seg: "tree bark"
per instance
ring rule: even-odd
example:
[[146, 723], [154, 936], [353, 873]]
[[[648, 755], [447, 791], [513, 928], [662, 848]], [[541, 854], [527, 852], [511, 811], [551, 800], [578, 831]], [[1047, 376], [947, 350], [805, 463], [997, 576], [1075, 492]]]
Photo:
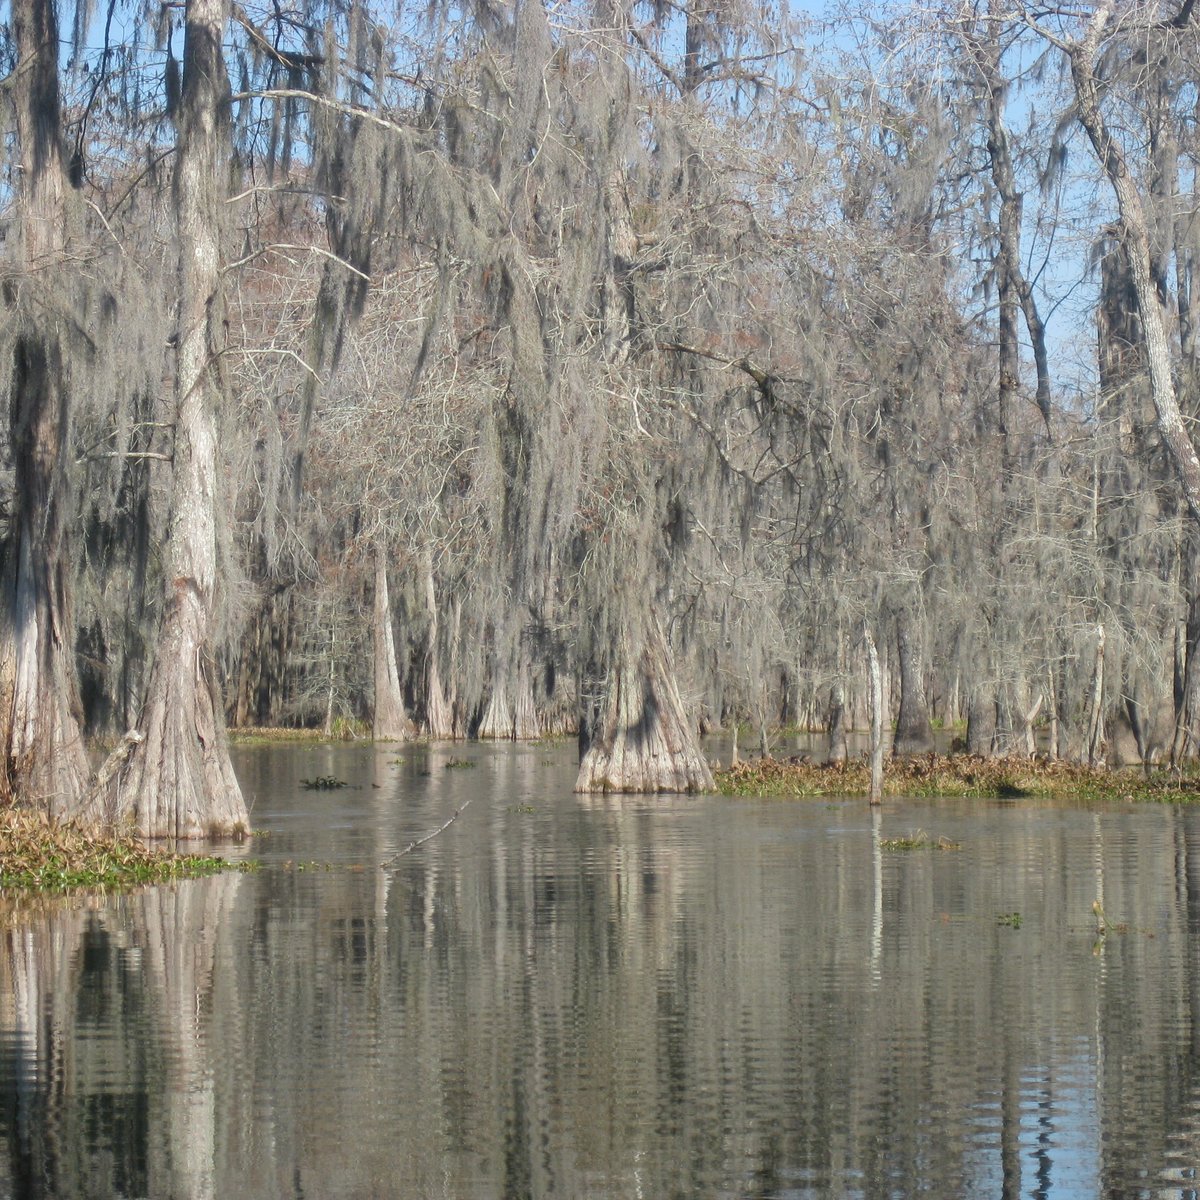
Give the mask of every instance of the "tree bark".
[[1099, 623], [1096, 628], [1096, 644], [1091, 688], [1089, 697], [1086, 741], [1084, 749], [1087, 765], [1092, 768], [1105, 765], [1105, 739], [1103, 701], [1104, 688], [1105, 626]]
[[967, 718], [966, 750], [969, 754], [985, 757], [990, 756], [994, 751], [996, 731], [996, 701], [994, 691], [987, 687], [972, 685], [969, 692]]
[[509, 666], [502, 669], [497, 663], [493, 668], [491, 693], [476, 736], [482, 739], [513, 740], [532, 740], [542, 735], [534, 698], [528, 654], [522, 642], [516, 649], [515, 680], [513, 668]]
[[375, 741], [401, 741], [410, 739], [415, 731], [405, 707], [398, 671], [387, 574], [387, 554], [382, 544], [375, 549], [375, 588], [373, 610], [373, 624], [374, 702], [372, 735]]
[[437, 739], [448, 739], [454, 736], [453, 712], [441, 681], [439, 658], [439, 619], [436, 590], [432, 564], [432, 556], [427, 552], [425, 556], [424, 577], [426, 609], [429, 622], [427, 641], [426, 680], [426, 729], [430, 737]]
[[913, 615], [907, 609], [898, 614], [896, 621], [900, 684], [900, 702], [893, 748], [893, 756], [906, 756], [933, 752], [935, 747], [923, 682], [923, 657]]
[[848, 757], [848, 750], [844, 696], [844, 687], [840, 680], [831, 686], [828, 719], [828, 736], [827, 763], [843, 763]]
[[215, 410], [221, 390], [217, 362], [223, 338], [220, 298], [221, 274], [222, 182], [226, 173], [229, 90], [222, 50], [222, 35], [228, 16], [227, 0], [188, 0], [175, 184], [179, 245], [179, 317], [176, 347], [174, 460], [166, 561], [167, 588], [164, 617], [139, 729], [142, 737], [112, 785], [96, 798], [105, 815], [131, 821], [142, 836], [193, 838], [249, 826], [245, 804], [229, 758], [222, 703], [214, 665], [212, 630], [217, 579]]
[[477, 737], [484, 740], [513, 740], [514, 723], [507, 684], [507, 672], [500, 669], [498, 665], [493, 665], [490, 693], [477, 733]]
[[1175, 704], [1175, 731], [1171, 751], [1172, 766], [1196, 757], [1200, 724], [1200, 528], [1192, 522], [1185, 535], [1183, 551], [1187, 607], [1186, 618], [1177, 638]]
[[1120, 235], [1126, 249], [1143, 329], [1152, 396], [1159, 431], [1173, 462], [1188, 507], [1194, 519], [1200, 522], [1200, 460], [1183, 423], [1175, 386], [1163, 313], [1151, 269], [1151, 250], [1145, 206], [1120, 144], [1111, 135], [1100, 108], [1100, 86], [1095, 67], [1096, 57], [1115, 10], [1113, 0], [1107, 0], [1095, 9], [1083, 40], [1066, 45], [1077, 102], [1077, 113], [1116, 196], [1120, 217]]
[[67, 255], [68, 186], [64, 166], [58, 79], [59, 36], [54, 0], [12, 0], [11, 32], [19, 65], [9, 78], [20, 158], [18, 196], [19, 262], [25, 273], [8, 292], [17, 309], [19, 328], [9, 369], [9, 437], [14, 466], [12, 506], [0, 574], [0, 731], [3, 741], [0, 792], [58, 816], [75, 814], [86, 791], [89, 769], [80, 731], [81, 715], [75, 666], [67, 476], [71, 422], [70, 367], [64, 342], [62, 310], [75, 298], [52, 290], [78, 284], [61, 278]]
[[642, 793], [709, 791], [715, 784], [688, 720], [674, 678], [674, 667], [669, 645], [656, 615], [647, 620], [640, 651], [629, 647], [618, 648], [609, 678], [590, 714], [586, 715], [581, 725], [582, 756], [575, 791], [588, 793], [609, 792]]
[[883, 692], [882, 675], [876, 643], [869, 630], [864, 628], [864, 639], [867, 655], [868, 679], [868, 705], [870, 724], [870, 769], [869, 802], [873, 807], [881, 804], [884, 766], [883, 721]]
[[984, 39], [969, 46], [987, 93], [987, 141], [992, 179], [1001, 203], [997, 231], [999, 246], [996, 265], [999, 299], [999, 352], [1001, 425], [1005, 446], [1007, 476], [1011, 468], [1011, 439], [1015, 417], [1015, 401], [1019, 387], [1019, 353], [1016, 318], [1018, 305], [1023, 315], [1033, 351], [1036, 374], [1036, 402], [1049, 432], [1051, 419], [1051, 386], [1044, 324], [1040, 316], [1033, 288], [1021, 267], [1020, 243], [1024, 199], [1017, 185], [1009, 136], [1004, 119], [1005, 99], [1009, 84], [1001, 69], [999, 29], [1002, 6], [997, 0], [991, 0]]

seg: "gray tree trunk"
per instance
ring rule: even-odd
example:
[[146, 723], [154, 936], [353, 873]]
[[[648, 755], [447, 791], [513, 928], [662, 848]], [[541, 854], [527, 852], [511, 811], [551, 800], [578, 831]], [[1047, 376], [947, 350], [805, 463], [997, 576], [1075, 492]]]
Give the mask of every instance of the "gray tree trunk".
[[674, 668], [670, 648], [656, 615], [647, 620], [640, 648], [622, 647], [615, 656], [608, 681], [581, 727], [582, 756], [575, 791], [580, 792], [680, 793], [713, 790], [713, 779], [686, 714], [674, 678]]
[[229, 89], [221, 43], [229, 12], [227, 0], [187, 0], [175, 187], [179, 237], [179, 300], [175, 384], [175, 434], [171, 506], [166, 553], [166, 599], [156, 655], [138, 731], [142, 737], [110, 785], [95, 797], [105, 815], [130, 821], [142, 836], [194, 838], [249, 826], [245, 804], [230, 761], [213, 651], [213, 622], [217, 581], [216, 500], [217, 487], [215, 411], [221, 392], [217, 363], [222, 343], [220, 234], [225, 197], [221, 185], [226, 176]]
[[431, 554], [427, 550], [424, 561], [424, 578], [425, 598], [428, 621], [426, 672], [426, 705], [425, 720], [427, 733], [434, 739], [445, 739], [454, 737], [453, 712], [442, 683], [439, 658], [439, 617]]
[[1004, 118], [1009, 82], [1002, 71], [1000, 31], [1004, 5], [998, 0], [991, 0], [983, 40], [971, 43], [971, 51], [987, 93], [987, 142], [993, 183], [1001, 202], [997, 229], [999, 248], [996, 262], [999, 303], [1000, 420], [1005, 444], [1006, 470], [1012, 466], [1011, 455], [1019, 380], [1019, 353], [1016, 317], [1018, 304], [1024, 317], [1034, 356], [1037, 383], [1036, 400], [1047, 427], [1051, 427], [1051, 388], [1045, 328], [1038, 309], [1035, 293], [1021, 266], [1020, 240], [1023, 217], [1023, 197], [1018, 188], [1009, 136]]
[[827, 759], [828, 763], [841, 763], [846, 761], [848, 754], [846, 710], [844, 700], [844, 687], [840, 680], [832, 685], [830, 692], [828, 719], [828, 738]]
[[864, 639], [867, 655], [868, 683], [868, 705], [870, 725], [870, 769], [869, 802], [872, 806], [881, 805], [884, 768], [884, 706], [882, 673], [876, 643], [869, 630], [864, 628]]
[[1186, 620], [1177, 639], [1175, 705], [1175, 730], [1171, 751], [1171, 761], [1174, 766], [1196, 757], [1200, 724], [1200, 530], [1193, 522], [1184, 541], [1184, 574], [1188, 596]]
[[398, 672], [387, 572], [387, 552], [381, 544], [375, 551], [375, 585], [373, 609], [373, 637], [374, 701], [372, 734], [375, 741], [404, 741], [412, 738], [416, 730], [406, 711]]
[[74, 652], [67, 470], [71, 421], [70, 370], [63, 341], [64, 310], [70, 307], [70, 297], [41, 295], [49, 287], [70, 285], [61, 277], [67, 250], [68, 186], [64, 166], [58, 82], [59, 37], [54, 0], [12, 0], [11, 31], [19, 66], [9, 78], [20, 159], [18, 194], [19, 263], [25, 270], [15, 289], [19, 330], [9, 368], [10, 445], [14, 464], [12, 507], [0, 574], [0, 735], [3, 739], [0, 792], [58, 816], [76, 813], [86, 789], [89, 769], [80, 731], [81, 720]]
[[986, 687], [972, 686], [968, 697], [966, 748], [969, 754], [986, 757], [993, 753], [996, 733], [996, 702], [994, 690]]
[[1096, 7], [1083, 40], [1067, 45], [1077, 105], [1077, 114], [1116, 195], [1121, 219], [1118, 233], [1126, 249], [1144, 335], [1152, 398], [1157, 418], [1157, 426], [1170, 455], [1188, 507], [1194, 519], [1200, 521], [1200, 460], [1183, 422], [1175, 386], [1164, 316], [1151, 270], [1151, 245], [1143, 200], [1120, 143], [1111, 134], [1101, 111], [1101, 84], [1096, 72], [1097, 53], [1115, 12], [1115, 0], [1108, 0]]
[[893, 755], [902, 756], [930, 753], [936, 748], [923, 683], [924, 664], [919, 636], [915, 626], [915, 618], [910, 611], [904, 610], [896, 617], [898, 657], [900, 680], [900, 702], [893, 748]]

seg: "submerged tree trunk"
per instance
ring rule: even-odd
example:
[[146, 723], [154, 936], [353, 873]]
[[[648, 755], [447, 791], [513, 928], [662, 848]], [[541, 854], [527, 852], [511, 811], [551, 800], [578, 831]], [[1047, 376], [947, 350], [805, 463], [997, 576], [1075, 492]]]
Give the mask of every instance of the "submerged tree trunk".
[[828, 734], [827, 763], [844, 763], [848, 757], [847, 729], [846, 712], [844, 700], [844, 686], [840, 680], [831, 685], [828, 718]]
[[64, 265], [67, 248], [67, 185], [63, 154], [58, 83], [59, 37], [53, 0], [13, 0], [11, 30], [19, 65], [9, 78], [21, 164], [18, 196], [20, 256], [25, 276], [5, 286], [19, 321], [9, 373], [10, 447], [14, 465], [13, 491], [0, 582], [0, 730], [3, 740], [0, 792], [59, 816], [75, 813], [85, 792], [89, 770], [80, 732], [81, 716], [75, 667], [67, 480], [71, 416], [69, 367], [63, 342], [67, 296], [47, 294]]
[[884, 767], [883, 720], [884, 707], [882, 673], [876, 644], [869, 630], [864, 628], [864, 639], [867, 655], [868, 681], [868, 708], [870, 724], [870, 768], [869, 803], [873, 806], [881, 805]]
[[493, 668], [491, 693], [476, 735], [482, 739], [511, 740], [532, 740], [542, 735], [535, 704], [528, 655], [523, 645], [519, 645], [516, 652], [517, 662], [514, 681], [512, 667], [502, 668], [497, 663]]
[[1192, 522], [1185, 531], [1182, 553], [1183, 567], [1182, 572], [1187, 600], [1186, 618], [1177, 628], [1175, 664], [1175, 729], [1171, 749], [1171, 763], [1175, 766], [1197, 756], [1197, 732], [1200, 728], [1200, 526]]
[[1105, 628], [1102, 623], [1096, 626], [1096, 644], [1092, 680], [1088, 705], [1087, 730], [1084, 749], [1087, 765], [1093, 767], [1103, 766], [1105, 762], [1105, 736], [1103, 702], [1104, 688]]
[[426, 671], [426, 728], [430, 737], [437, 739], [453, 738], [455, 732], [451, 705], [448, 701], [441, 679], [439, 659], [439, 620], [436, 591], [431, 557], [427, 552], [424, 569], [425, 598], [428, 620]]
[[897, 616], [897, 639], [900, 681], [900, 703], [892, 754], [898, 756], [912, 755], [932, 752], [935, 746], [923, 684], [923, 664], [920, 644], [911, 613], [904, 611]]
[[625, 792], [629, 793], [690, 792], [712, 790], [713, 778], [689, 723], [674, 678], [674, 666], [669, 646], [657, 617], [651, 616], [647, 622], [640, 652], [617, 653], [606, 685], [580, 726], [582, 756], [575, 791], [580, 792]]
[[976, 756], [987, 757], [993, 753], [996, 733], [996, 701], [994, 691], [988, 686], [972, 685], [969, 692], [967, 715], [966, 748], [968, 753]]
[[276, 586], [271, 595], [260, 604], [243, 637], [237, 675], [236, 696], [232, 712], [234, 726], [280, 724], [286, 694], [288, 657], [291, 652], [294, 628], [294, 593], [291, 587]]
[[375, 741], [398, 741], [410, 739], [415, 731], [405, 707], [398, 671], [387, 574], [387, 555], [381, 545], [375, 549], [375, 588], [373, 610], [374, 705], [372, 735]]
[[229, 10], [223, 0], [188, 0], [175, 191], [179, 234], [179, 314], [176, 355], [173, 481], [166, 559], [167, 595], [154, 666], [139, 727], [141, 740], [99, 800], [105, 815], [131, 821], [143, 837], [197, 837], [248, 826], [247, 812], [229, 757], [213, 651], [213, 621], [216, 581], [216, 406], [220, 391], [218, 357], [223, 335], [220, 307], [221, 264], [219, 232], [223, 224], [221, 181], [224, 177], [229, 94], [222, 52], [222, 35]]

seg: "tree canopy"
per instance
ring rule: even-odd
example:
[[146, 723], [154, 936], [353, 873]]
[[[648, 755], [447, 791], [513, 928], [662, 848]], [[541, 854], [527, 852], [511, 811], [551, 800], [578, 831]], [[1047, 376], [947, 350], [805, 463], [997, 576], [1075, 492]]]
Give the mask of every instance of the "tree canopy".
[[[877, 647], [899, 754], [931, 747], [934, 726], [961, 723], [964, 748], [994, 754], [1042, 752], [1092, 762], [1194, 756], [1200, 716], [1200, 462], [1196, 455], [1197, 27], [1190, 2], [1029, 6], [974, 0], [818, 21], [773, 5], [697, 4], [255, 5], [222, 0], [67, 10], [48, 0], [9, 0], [0, 37], [8, 151], [0, 200], [0, 385], [10, 413], [3, 474], [0, 699], [5, 794], [55, 811], [133, 820], [145, 834], [197, 834], [247, 821], [225, 749], [226, 724], [372, 723], [377, 737], [580, 735], [582, 790], [695, 790], [712, 785], [698, 734], [728, 724], [825, 726], [841, 755], [846, 725], [868, 723], [867, 647]], [[89, 734], [121, 739], [97, 776], [82, 750]]]

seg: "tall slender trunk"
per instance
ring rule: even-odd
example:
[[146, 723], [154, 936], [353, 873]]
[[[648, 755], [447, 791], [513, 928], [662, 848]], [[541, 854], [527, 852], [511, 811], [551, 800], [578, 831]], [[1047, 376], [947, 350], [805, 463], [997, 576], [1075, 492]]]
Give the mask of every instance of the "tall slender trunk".
[[1103, 704], [1104, 688], [1104, 668], [1106, 633], [1103, 623], [1096, 626], [1096, 643], [1091, 687], [1088, 704], [1087, 728], [1084, 751], [1088, 767], [1104, 766], [1105, 761], [1105, 737]]
[[428, 551], [425, 556], [424, 569], [425, 598], [428, 621], [426, 668], [426, 728], [430, 737], [440, 739], [454, 737], [453, 714], [441, 680], [439, 656], [439, 617], [435, 582], [431, 555]]
[[413, 736], [414, 728], [405, 708], [398, 670], [387, 576], [387, 554], [384, 545], [375, 548], [375, 587], [373, 609], [373, 624], [374, 702], [372, 735], [376, 741], [407, 740]]
[[903, 609], [896, 617], [898, 660], [900, 675], [900, 703], [892, 754], [900, 756], [933, 752], [935, 747], [923, 682], [924, 667], [922, 649], [914, 615], [909, 609]]
[[1171, 751], [1172, 764], [1177, 765], [1196, 756], [1200, 726], [1200, 532], [1195, 523], [1189, 523], [1183, 547], [1184, 567], [1183, 572], [1187, 597], [1186, 617], [1177, 637], [1175, 706], [1175, 731]]
[[969, 754], [985, 757], [992, 755], [995, 746], [996, 728], [996, 694], [992, 687], [973, 684], [969, 692], [967, 716], [966, 749]]
[[868, 683], [868, 707], [870, 726], [870, 769], [869, 804], [876, 806], [882, 804], [882, 794], [884, 767], [883, 717], [884, 705], [882, 673], [876, 643], [869, 630], [864, 628], [864, 639], [867, 655]]
[[1115, 11], [1115, 0], [1107, 0], [1095, 9], [1083, 40], [1067, 46], [1077, 104], [1077, 114], [1115, 193], [1120, 214], [1120, 236], [1127, 254], [1142, 325], [1152, 397], [1158, 429], [1174, 465], [1187, 507], [1194, 519], [1200, 521], [1200, 459], [1184, 424], [1176, 391], [1163, 312], [1151, 268], [1151, 250], [1147, 218], [1142, 198], [1120, 143], [1111, 134], [1101, 110], [1101, 85], [1095, 69], [1096, 57]]
[[81, 717], [74, 657], [67, 472], [71, 419], [71, 373], [62, 312], [73, 301], [51, 289], [79, 285], [62, 277], [67, 248], [68, 193], [61, 130], [58, 71], [59, 39], [54, 0], [12, 0], [11, 31], [19, 65], [9, 78], [20, 157], [18, 200], [19, 260], [25, 274], [11, 288], [19, 331], [9, 365], [9, 438], [14, 467], [12, 503], [0, 577], [0, 793], [59, 815], [76, 813], [86, 788], [89, 770], [80, 732]]
[[[1019, 349], [1017, 341], [1017, 309], [1023, 314], [1034, 357], [1036, 376], [1036, 401], [1049, 431], [1051, 418], [1051, 386], [1045, 330], [1037, 305], [1035, 293], [1021, 266], [1020, 242], [1023, 217], [1023, 196], [1018, 187], [1009, 136], [1004, 117], [1009, 82], [1001, 68], [1000, 20], [1003, 8], [1002, 0], [990, 0], [986, 31], [981, 41], [971, 43], [971, 52], [987, 93], [987, 140], [992, 180], [1001, 203], [997, 231], [999, 248], [996, 262], [999, 299], [999, 354], [1001, 423], [1006, 455], [1010, 453], [1019, 383]], [[1011, 457], [1005, 467], [1012, 467]]]
[[848, 757], [848, 749], [846, 723], [846, 712], [844, 700], [844, 684], [839, 680], [831, 686], [828, 717], [828, 736], [827, 759], [828, 763], [843, 763]]
[[229, 13], [227, 0], [187, 0], [175, 187], [179, 245], [179, 305], [176, 350], [173, 482], [166, 554], [166, 600], [157, 653], [138, 730], [141, 740], [99, 800], [106, 815], [130, 820], [143, 836], [195, 837], [249, 825], [245, 804], [230, 761], [214, 655], [213, 624], [217, 582], [216, 501], [218, 485], [215, 411], [221, 392], [218, 361], [223, 339], [220, 232], [224, 222], [222, 184], [226, 176], [229, 88], [222, 51], [222, 36]]

